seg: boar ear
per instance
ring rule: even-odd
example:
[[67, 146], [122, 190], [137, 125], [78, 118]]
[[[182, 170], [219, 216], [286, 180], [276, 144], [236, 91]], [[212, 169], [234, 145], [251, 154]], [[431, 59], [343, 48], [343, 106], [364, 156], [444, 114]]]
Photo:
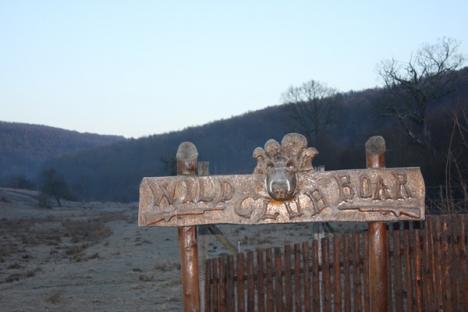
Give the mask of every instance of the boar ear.
[[313, 170], [312, 161], [317, 154], [318, 154], [318, 150], [313, 147], [309, 147], [302, 150], [299, 157], [299, 161], [298, 171], [306, 171]]
[[281, 147], [279, 143], [275, 140], [273, 139], [269, 139], [265, 144], [264, 148], [268, 157], [272, 158], [273, 159], [279, 155], [281, 151]]
[[256, 167], [254, 171], [255, 174], [265, 174], [266, 172], [265, 167], [266, 169], [267, 156], [264, 149], [260, 147], [258, 147], [254, 149], [252, 157], [257, 160], [257, 162]]
[[287, 133], [283, 138], [281, 142], [281, 146], [283, 155], [288, 158], [292, 159], [296, 159], [299, 157], [300, 153], [303, 149], [307, 147], [307, 140], [305, 136], [301, 134], [297, 133]]

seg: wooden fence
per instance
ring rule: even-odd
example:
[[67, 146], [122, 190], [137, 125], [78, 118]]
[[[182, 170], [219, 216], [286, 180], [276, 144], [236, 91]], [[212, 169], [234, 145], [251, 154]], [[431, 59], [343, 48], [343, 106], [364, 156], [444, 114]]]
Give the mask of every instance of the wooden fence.
[[[367, 232], [335, 235], [294, 245], [287, 245], [282, 248], [259, 249], [254, 252], [250, 252], [207, 260], [205, 270], [205, 311], [369, 311], [368, 277], [368, 249]], [[389, 225], [389, 270], [388, 274], [390, 296], [389, 311], [468, 311], [468, 276], [467, 235], [468, 215], [453, 215], [451, 216], [428, 216], [424, 222], [402, 222]]]

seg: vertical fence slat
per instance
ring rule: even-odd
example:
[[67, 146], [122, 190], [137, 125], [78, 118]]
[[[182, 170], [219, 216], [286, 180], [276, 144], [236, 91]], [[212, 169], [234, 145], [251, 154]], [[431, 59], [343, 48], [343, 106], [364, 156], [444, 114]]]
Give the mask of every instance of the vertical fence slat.
[[225, 286], [226, 279], [225, 275], [226, 269], [226, 258], [222, 256], [219, 260], [219, 292], [218, 307], [218, 311], [220, 312], [224, 312], [226, 307], [226, 284]]
[[464, 311], [468, 311], [468, 260], [467, 249], [466, 245], [468, 240], [467, 233], [468, 219], [468, 215], [464, 215], [461, 224], [460, 234], [461, 240], [460, 248], [461, 252], [461, 263], [463, 264], [462, 268], [462, 272], [464, 277], [462, 286], [463, 292], [462, 296], [463, 300], [462, 304]]
[[218, 311], [219, 309], [219, 299], [220, 295], [219, 288], [219, 258], [214, 258], [216, 259], [212, 259], [212, 271], [214, 276], [213, 279], [213, 291], [212, 289], [213, 297], [213, 302], [212, 307], [213, 311]]
[[403, 232], [403, 238], [402, 242], [405, 262], [404, 261], [405, 275], [405, 282], [406, 300], [407, 312], [413, 312], [413, 294], [412, 285], [413, 285], [411, 269], [411, 265], [410, 242], [409, 229], [403, 229], [402, 234]]
[[441, 248], [440, 232], [441, 226], [438, 218], [434, 218], [434, 238], [436, 265], [436, 270], [435, 274], [437, 289], [436, 293], [437, 299], [437, 310], [443, 310], [443, 292], [442, 269], [441, 259], [442, 255]]
[[226, 257], [226, 268], [225, 272], [226, 278], [226, 311], [235, 311], [235, 285], [234, 280], [235, 272], [234, 257], [231, 255]]
[[[389, 283], [389, 307], [388, 311], [395, 312], [395, 292], [394, 294], [395, 286], [395, 265], [394, 260], [395, 262], [394, 254], [395, 246], [393, 238], [393, 234], [395, 227], [395, 223], [388, 225], [388, 265], [389, 275], [388, 279]], [[367, 280], [367, 273], [365, 269], [365, 277]], [[365, 259], [369, 256], [365, 253]], [[369, 311], [367, 305], [365, 311]], [[367, 246], [367, 241], [365, 245], [365, 251]], [[368, 300], [367, 295], [366, 293], [365, 299]]]
[[[365, 233], [361, 233], [361, 238], [364, 244], [363, 273], [363, 281], [364, 303], [363, 305], [366, 312], [370, 311], [369, 285], [369, 241], [368, 237]], [[388, 276], [387, 281], [391, 280]]]
[[461, 302], [460, 289], [460, 275], [463, 273], [462, 268], [463, 264], [459, 262], [460, 260], [459, 238], [458, 235], [460, 233], [459, 220], [451, 216], [449, 219], [449, 227], [451, 239], [451, 243], [450, 246], [453, 250], [452, 254], [453, 260], [450, 272], [450, 277], [452, 281], [453, 285], [453, 294], [454, 305], [453, 307], [455, 311], [461, 311], [460, 300]]
[[395, 302], [395, 312], [403, 311], [403, 300], [402, 277], [401, 250], [400, 229], [392, 231], [393, 236], [394, 248], [393, 252], [394, 256], [394, 284], [395, 290], [394, 288]]
[[254, 273], [254, 257], [253, 252], [249, 251], [247, 254], [247, 311], [254, 311], [255, 307], [255, 294]]
[[265, 269], [264, 250], [257, 250], [257, 302], [258, 312], [264, 312], [265, 310], [265, 297], [264, 276]]
[[282, 264], [282, 256], [281, 249], [278, 247], [274, 249], [274, 264], [275, 274], [274, 285], [275, 307], [275, 311], [280, 312], [284, 311], [283, 310], [283, 278], [282, 273], [283, 269]]
[[353, 249], [354, 259], [353, 263], [354, 271], [354, 303], [355, 311], [362, 311], [361, 292], [361, 267], [360, 263], [361, 259], [360, 254], [360, 250], [359, 237], [357, 233], [353, 233], [352, 235], [353, 239], [353, 245], [354, 245]]
[[345, 312], [350, 312], [351, 310], [351, 289], [350, 266], [350, 237], [349, 235], [345, 235], [344, 240], [344, 258], [343, 262], [344, 268], [343, 267], [344, 273], [344, 304]]
[[439, 292], [437, 276], [437, 257], [435, 237], [435, 229], [434, 218], [428, 216], [426, 223], [428, 227], [429, 233], [429, 245], [431, 258], [430, 263], [432, 275], [431, 276], [431, 285], [432, 295], [431, 302], [432, 300], [431, 309], [433, 311], [439, 311], [439, 299], [438, 301], [439, 296], [438, 294]]
[[292, 310], [293, 308], [292, 295], [292, 290], [291, 265], [291, 244], [290, 246], [289, 244], [285, 246], [284, 253], [284, 282], [285, 300], [285, 304], [286, 310], [288, 309]]
[[421, 232], [420, 229], [415, 229], [413, 232], [415, 246], [414, 251], [415, 251], [414, 255], [415, 273], [415, 288], [416, 310], [419, 312], [423, 312], [422, 293], [422, 274], [421, 269], [422, 271], [421, 251], [420, 236]]
[[321, 298], [320, 291], [320, 276], [319, 263], [319, 259], [318, 240], [313, 240], [312, 245], [312, 250], [311, 248], [312, 254], [312, 279], [313, 298], [312, 296], [313, 302], [313, 311], [320, 311], [320, 303], [321, 301], [320, 296]]
[[241, 312], [245, 312], [245, 305], [244, 276], [244, 254], [242, 253], [238, 253], [236, 257], [237, 267], [237, 311]]
[[334, 284], [335, 288], [334, 292], [335, 292], [334, 296], [335, 310], [333, 311], [341, 311], [341, 294], [342, 296], [341, 289], [341, 266], [340, 262], [341, 258], [341, 251], [340, 253], [341, 245], [341, 236], [339, 235], [335, 235], [334, 238]]
[[424, 310], [429, 312], [432, 308], [431, 299], [432, 295], [431, 288], [431, 277], [430, 262], [429, 239], [429, 233], [427, 221], [426, 221], [424, 226], [423, 235], [423, 274], [423, 294]]
[[210, 312], [211, 310], [211, 306], [212, 300], [210, 296], [210, 290], [212, 289], [211, 284], [212, 283], [211, 276], [211, 265], [212, 261], [209, 259], [207, 260], [206, 260], [204, 264], [205, 266], [205, 283], [204, 296], [205, 312]]
[[445, 311], [449, 312], [453, 311], [452, 290], [453, 285], [451, 282], [449, 273], [452, 259], [451, 254], [452, 248], [449, 248], [449, 238], [448, 221], [446, 216], [442, 216], [441, 219], [442, 223], [441, 234], [442, 249], [443, 257], [443, 273], [444, 285], [443, 285], [445, 292], [444, 301], [444, 305]]
[[334, 237], [333, 235], [329, 235], [327, 236], [328, 242], [328, 258], [329, 280], [329, 299], [330, 311], [334, 311], [335, 304], [334, 299], [335, 286], [334, 281], [334, 268], [333, 263], [334, 241]]
[[266, 280], [265, 278], [266, 286], [266, 311], [271, 312], [275, 311], [274, 310], [274, 294], [273, 289], [272, 268], [272, 250], [273, 249], [270, 248], [266, 249]]
[[323, 299], [324, 297], [323, 306], [323, 311], [331, 311], [330, 284], [330, 278], [329, 255], [329, 242], [328, 238], [323, 238], [322, 240], [321, 238], [322, 258], [322, 270], [323, 286], [324, 294]]
[[303, 273], [304, 295], [304, 311], [309, 312], [307, 311], [311, 311], [310, 296], [310, 278], [309, 267], [310, 269], [309, 262], [309, 247], [307, 241], [302, 244], [303, 267]]
[[298, 311], [302, 311], [302, 302], [301, 295], [302, 291], [301, 284], [301, 254], [300, 245], [295, 243], [294, 248], [294, 291], [295, 311], [300, 312]]
[[414, 224], [413, 222], [407, 222], [408, 221], [404, 222], [406, 223], [408, 227], [408, 231], [409, 257], [409, 266], [411, 278], [412, 302], [412, 309], [417, 312], [416, 302], [417, 304], [416, 297], [416, 281], [415, 258], [415, 243], [413, 234]]
[[[368, 241], [363, 233], [349, 233], [292, 246], [287, 244], [283, 250], [278, 248], [240, 254], [235, 257], [227, 256], [205, 260], [205, 302], [204, 311], [337, 311], [368, 311]], [[390, 230], [390, 275], [392, 311], [468, 311], [468, 263], [466, 246], [468, 238], [466, 231], [468, 216], [427, 216], [424, 226], [419, 223], [400, 222], [401, 228]]]

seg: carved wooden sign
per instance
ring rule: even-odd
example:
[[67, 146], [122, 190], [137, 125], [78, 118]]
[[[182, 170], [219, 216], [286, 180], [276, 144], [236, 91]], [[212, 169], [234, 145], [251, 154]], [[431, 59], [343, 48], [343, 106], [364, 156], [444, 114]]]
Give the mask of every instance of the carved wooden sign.
[[193, 176], [159, 177], [143, 178], [140, 187], [139, 226], [180, 226], [223, 223], [252, 224], [303, 222], [345, 221], [363, 222], [376, 221], [415, 220], [424, 219], [424, 203], [425, 193], [424, 182], [419, 168], [360, 169], [317, 172], [313, 169], [312, 160], [318, 152], [315, 148], [308, 147], [305, 137], [299, 134], [287, 134], [280, 143], [274, 140], [267, 141], [264, 148], [256, 148], [252, 156], [258, 160], [253, 174], [197, 177]]

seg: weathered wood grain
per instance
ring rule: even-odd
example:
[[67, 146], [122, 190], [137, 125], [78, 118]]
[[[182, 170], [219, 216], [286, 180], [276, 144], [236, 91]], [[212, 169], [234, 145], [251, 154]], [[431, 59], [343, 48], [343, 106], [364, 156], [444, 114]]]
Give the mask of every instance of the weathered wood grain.
[[376, 221], [419, 220], [424, 219], [424, 199], [425, 193], [424, 182], [419, 168], [388, 168], [386, 169], [363, 169], [320, 172], [300, 172], [296, 174], [297, 184], [293, 197], [286, 200], [277, 200], [272, 198], [266, 189], [266, 176], [261, 174], [199, 177], [189, 176], [143, 178], [140, 187], [139, 226], [180, 226], [223, 223], [246, 224], [340, 221], [352, 221], [359, 222]]

